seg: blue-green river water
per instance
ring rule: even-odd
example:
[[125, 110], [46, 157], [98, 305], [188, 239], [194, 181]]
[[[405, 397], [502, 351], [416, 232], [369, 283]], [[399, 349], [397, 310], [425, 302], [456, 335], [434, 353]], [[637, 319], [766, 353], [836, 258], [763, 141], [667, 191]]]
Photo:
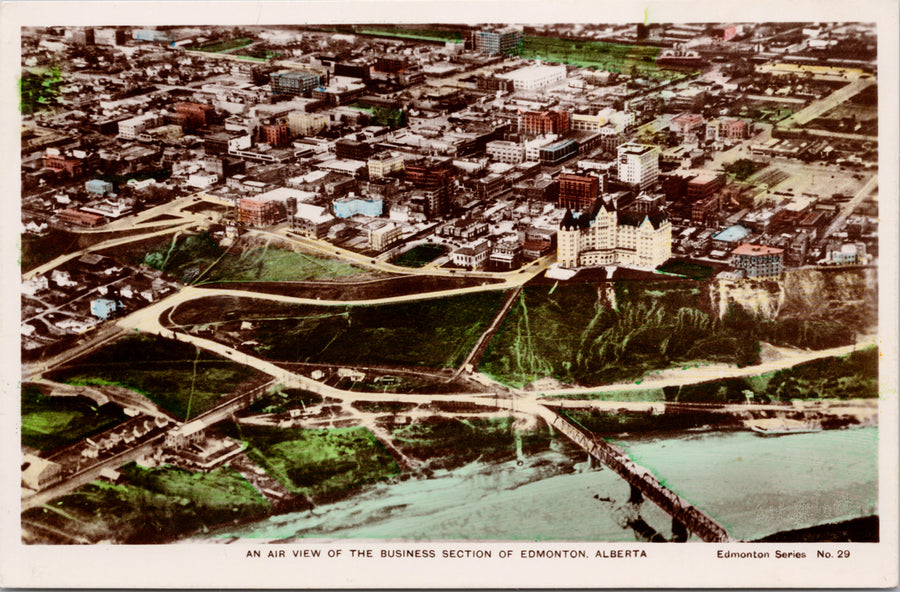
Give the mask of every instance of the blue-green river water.
[[[307, 537], [430, 540], [512, 540], [635, 541], [634, 532], [622, 526], [634, 507], [627, 503], [630, 487], [609, 469], [588, 468], [586, 462], [572, 470], [571, 461], [555, 451], [527, 458], [524, 463], [472, 464], [455, 470], [435, 473], [433, 478], [377, 485], [343, 501], [244, 525], [214, 538], [294, 539]], [[651, 470], [666, 485], [725, 526], [733, 537], [751, 541], [778, 532], [877, 514], [877, 427], [864, 428], [762, 438], [748, 432], [708, 433], [689, 436], [616, 440], [635, 461]], [[641, 518], [667, 538], [671, 536], [671, 519], [646, 500], [639, 508]]]

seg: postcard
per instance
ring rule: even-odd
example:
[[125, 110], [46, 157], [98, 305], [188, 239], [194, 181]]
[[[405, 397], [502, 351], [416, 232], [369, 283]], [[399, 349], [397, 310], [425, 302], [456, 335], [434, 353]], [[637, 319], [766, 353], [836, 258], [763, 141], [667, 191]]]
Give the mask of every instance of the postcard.
[[2, 223], [5, 284], [0, 585], [21, 588], [404, 588], [893, 587], [897, 585], [898, 4], [875, 0], [859, 3], [346, 2], [3, 3], [3, 152], [6, 215]]

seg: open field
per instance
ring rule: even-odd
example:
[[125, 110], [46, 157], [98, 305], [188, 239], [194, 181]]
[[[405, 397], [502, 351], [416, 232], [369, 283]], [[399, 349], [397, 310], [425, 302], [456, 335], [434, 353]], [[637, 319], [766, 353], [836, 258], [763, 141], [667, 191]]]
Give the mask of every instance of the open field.
[[247, 454], [290, 491], [296, 494], [311, 496], [332, 494], [368, 483], [378, 481], [399, 473], [399, 467], [370, 431], [363, 427], [328, 429], [286, 429], [252, 426], [228, 426], [222, 429], [248, 444]]
[[120, 484], [97, 481], [40, 507], [28, 510], [22, 514], [23, 523], [35, 523], [68, 533], [90, 542], [110, 542], [132, 544], [164, 543], [198, 530], [203, 530], [228, 521], [263, 515], [268, 511], [268, 503], [241, 475], [229, 468], [219, 468], [207, 473], [190, 472], [172, 467], [146, 468], [132, 463], [121, 469], [124, 479]]
[[462, 34], [457, 31], [451, 31], [432, 29], [420, 29], [393, 27], [383, 27], [365, 26], [356, 28], [355, 32], [361, 34], [400, 38], [401, 39], [408, 39], [430, 41], [439, 41], [457, 43], [462, 43]]
[[261, 247], [245, 250], [239, 253], [229, 252], [198, 279], [197, 284], [212, 282], [234, 282], [257, 281], [263, 282], [300, 281], [312, 279], [337, 278], [364, 273], [365, 270], [337, 260], [326, 259], [275, 247]]
[[553, 62], [559, 62], [582, 67], [591, 67], [611, 72], [655, 78], [676, 78], [684, 76], [682, 72], [658, 66], [654, 63], [660, 51], [659, 47], [623, 44], [595, 41], [562, 39], [547, 37], [525, 36], [522, 57]]
[[189, 419], [214, 406], [217, 400], [237, 389], [241, 383], [258, 375], [256, 371], [201, 350], [191, 345], [164, 339], [159, 337], [136, 334], [119, 340], [52, 373], [51, 379], [71, 384], [121, 386], [140, 393], [181, 419]]
[[363, 273], [364, 270], [336, 260], [327, 259], [272, 246], [237, 248], [225, 251], [206, 233], [192, 235], [179, 235], [134, 246], [122, 255], [132, 262], [142, 262], [170, 274], [184, 282], [201, 284], [217, 282], [265, 282], [298, 281], [323, 278], [332, 279]]
[[43, 394], [38, 386], [33, 384], [24, 384], [21, 389], [21, 445], [44, 451], [48, 451], [71, 444], [81, 439], [106, 430], [124, 421], [126, 417], [120, 408], [112, 404], [98, 406], [93, 400], [83, 397], [50, 397]]
[[189, 48], [190, 50], [207, 52], [212, 53], [219, 53], [244, 47], [253, 43], [253, 40], [249, 38], [239, 38], [235, 39], [225, 40]]

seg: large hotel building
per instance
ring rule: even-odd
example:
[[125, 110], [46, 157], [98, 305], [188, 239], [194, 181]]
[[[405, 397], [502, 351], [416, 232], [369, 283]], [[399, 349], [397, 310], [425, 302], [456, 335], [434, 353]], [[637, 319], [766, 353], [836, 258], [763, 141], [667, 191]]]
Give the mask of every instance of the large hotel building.
[[558, 244], [557, 262], [563, 267], [572, 268], [576, 267], [617, 265], [647, 269], [654, 269], [667, 261], [671, 256], [671, 224], [663, 213], [642, 213], [618, 211], [599, 199], [589, 213], [573, 213], [568, 209], [560, 225], [557, 236]]

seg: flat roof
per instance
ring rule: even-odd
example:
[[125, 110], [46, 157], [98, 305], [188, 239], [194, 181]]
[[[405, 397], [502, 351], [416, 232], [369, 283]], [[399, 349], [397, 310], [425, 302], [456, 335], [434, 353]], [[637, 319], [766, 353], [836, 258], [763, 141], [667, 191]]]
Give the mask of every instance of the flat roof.
[[775, 248], [766, 246], [749, 244], [750, 243], [743, 243], [732, 251], [733, 254], [738, 255], [750, 255], [754, 256], [769, 255], [774, 255], [783, 253], [783, 249]]

